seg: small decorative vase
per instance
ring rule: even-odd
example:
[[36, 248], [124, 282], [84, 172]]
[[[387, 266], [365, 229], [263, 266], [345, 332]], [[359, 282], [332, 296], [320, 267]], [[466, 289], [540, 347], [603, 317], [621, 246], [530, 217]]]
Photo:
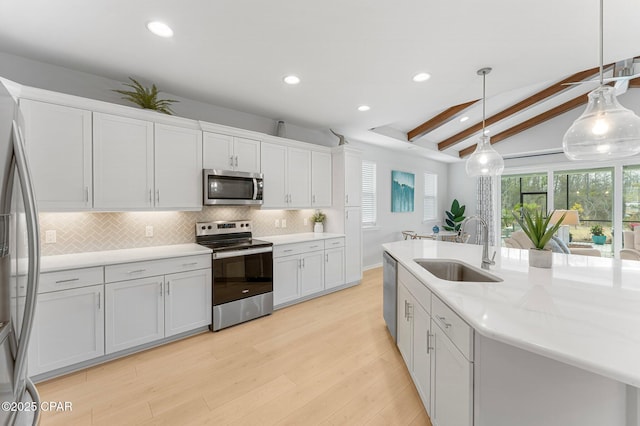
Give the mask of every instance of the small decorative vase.
[[436, 224], [432, 229], [433, 233], [435, 234], [439, 233], [440, 230], [438, 226]]
[[552, 268], [553, 252], [550, 250], [543, 250], [532, 248], [529, 251], [529, 267], [546, 268]]
[[593, 235], [592, 238], [592, 240], [595, 244], [600, 245], [604, 245], [606, 241], [606, 236], [604, 235], [597, 235], [599, 236]]
[[316, 222], [314, 225], [314, 233], [323, 233], [323, 223], [321, 222]]

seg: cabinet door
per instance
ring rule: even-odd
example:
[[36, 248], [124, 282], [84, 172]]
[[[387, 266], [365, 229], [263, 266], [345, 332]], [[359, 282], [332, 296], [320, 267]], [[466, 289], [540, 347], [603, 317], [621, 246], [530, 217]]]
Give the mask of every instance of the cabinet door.
[[152, 277], [142, 279], [106, 284], [105, 288], [106, 296], [106, 353], [108, 354], [164, 338], [164, 277]]
[[71, 365], [104, 355], [104, 285], [98, 285], [76, 289], [66, 290], [38, 295], [37, 307], [29, 349], [29, 375], [35, 375]]
[[346, 283], [350, 283], [360, 281], [362, 277], [362, 248], [361, 225], [361, 211], [359, 207], [357, 208], [349, 208], [345, 210], [345, 251], [346, 255], [345, 266], [345, 279]]
[[264, 176], [263, 208], [283, 208], [288, 206], [287, 199], [286, 170], [287, 148], [283, 146], [266, 143], [262, 143], [261, 152], [261, 158], [262, 172]]
[[445, 426], [449, 425], [472, 426], [472, 384], [473, 374], [472, 365], [453, 344], [440, 328], [432, 320], [431, 327], [434, 338], [435, 349], [432, 355], [433, 375], [431, 419], [434, 424]]
[[332, 185], [331, 174], [331, 153], [316, 152], [312, 152], [312, 176], [311, 180], [312, 186], [312, 207], [331, 207], [331, 189]]
[[93, 191], [92, 174], [92, 120], [90, 111], [22, 99], [20, 103], [20, 110], [24, 122], [23, 131], [27, 153], [29, 159], [39, 211], [83, 210], [92, 208]]
[[234, 140], [234, 170], [246, 172], [257, 173], [261, 173], [260, 156], [260, 141], [250, 139], [235, 137]]
[[233, 136], [204, 132], [203, 137], [203, 169], [233, 170], [234, 165], [233, 150]]
[[304, 296], [320, 292], [324, 289], [324, 250], [301, 254], [301, 296]]
[[273, 259], [273, 269], [274, 281], [273, 286], [274, 306], [300, 298], [300, 285], [299, 287], [301, 261], [300, 256], [288, 256]]
[[149, 208], [153, 206], [152, 194], [153, 188], [153, 123], [145, 121], [98, 113], [94, 113], [93, 128], [94, 156], [94, 207], [100, 209], [132, 209]]
[[344, 276], [345, 266], [344, 268], [345, 260], [345, 256], [344, 247], [338, 247], [340, 248], [329, 249], [325, 250], [325, 289], [333, 288], [344, 284], [345, 282]]
[[287, 173], [289, 200], [290, 200], [289, 207], [296, 208], [303, 208], [311, 206], [311, 151], [303, 149], [293, 148], [288, 148], [287, 158], [288, 168]]
[[397, 345], [408, 369], [411, 371], [413, 367], [412, 362], [413, 351], [412, 350], [412, 336], [413, 334], [411, 316], [411, 305], [412, 299], [406, 287], [398, 281], [397, 288]]
[[202, 204], [202, 131], [166, 125], [155, 124], [155, 206], [161, 208], [201, 209]]
[[165, 276], [166, 289], [165, 302], [165, 338], [170, 336], [211, 324], [212, 320], [212, 297], [211, 292], [212, 286], [211, 269], [203, 269], [194, 271], [172, 274]]
[[430, 324], [430, 318], [425, 309], [419, 304], [414, 299], [412, 317], [413, 315], [413, 346], [412, 350], [413, 370], [413, 375], [415, 383], [424, 405], [427, 411], [431, 412], [430, 404], [431, 398], [431, 350], [427, 345], [431, 345]]
[[361, 206], [362, 176], [362, 160], [359, 155], [353, 153], [347, 152], [345, 154], [345, 206]]

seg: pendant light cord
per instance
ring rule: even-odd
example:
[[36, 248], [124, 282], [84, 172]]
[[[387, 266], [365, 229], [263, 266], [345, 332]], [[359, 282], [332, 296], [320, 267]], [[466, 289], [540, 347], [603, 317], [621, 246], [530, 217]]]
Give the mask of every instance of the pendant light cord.
[[482, 136], [485, 136], [485, 123], [486, 109], [485, 111], [486, 105], [486, 73], [483, 73], [483, 117], [482, 124], [483, 132]]
[[600, 59], [600, 85], [603, 86], [603, 65], [604, 61], [603, 56], [603, 37], [604, 27], [603, 10], [603, 6], [604, 0], [600, 0], [600, 23], [599, 21], [600, 29], [599, 49]]

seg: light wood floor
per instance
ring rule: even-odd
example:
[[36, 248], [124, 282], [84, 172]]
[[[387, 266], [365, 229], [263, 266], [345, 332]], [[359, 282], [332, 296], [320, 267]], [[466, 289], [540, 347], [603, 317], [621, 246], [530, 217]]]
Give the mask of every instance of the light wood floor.
[[214, 333], [206, 333], [36, 385], [43, 401], [71, 401], [73, 412], [43, 413], [41, 425], [128, 425], [132, 424], [183, 425], [202, 424], [229, 425], [431, 425], [398, 351], [386, 330], [382, 316], [382, 269], [366, 271], [361, 285], [277, 311], [273, 315]]

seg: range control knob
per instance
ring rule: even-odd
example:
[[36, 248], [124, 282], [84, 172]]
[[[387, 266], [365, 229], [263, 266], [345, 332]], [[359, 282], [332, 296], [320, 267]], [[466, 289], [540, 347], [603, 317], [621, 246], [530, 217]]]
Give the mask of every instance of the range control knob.
[[211, 228], [212, 230], [212, 226], [210, 225], [206, 228], [210, 230]]
[[206, 226], [202, 225], [204, 226], [201, 226], [201, 229], [204, 230], [206, 229]]

